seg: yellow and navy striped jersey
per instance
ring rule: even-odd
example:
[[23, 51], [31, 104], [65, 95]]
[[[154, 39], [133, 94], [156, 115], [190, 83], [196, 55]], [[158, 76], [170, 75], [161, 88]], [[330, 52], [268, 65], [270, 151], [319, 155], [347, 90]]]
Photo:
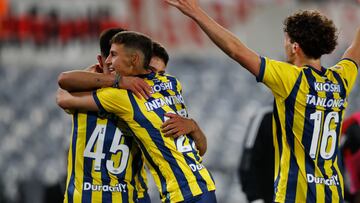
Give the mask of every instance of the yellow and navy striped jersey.
[[100, 109], [105, 111], [114, 113], [126, 122], [133, 132], [145, 157], [145, 162], [153, 176], [163, 202], [188, 202], [193, 201], [194, 197], [206, 192], [215, 190], [215, 184], [208, 170], [202, 164], [202, 159], [195, 147], [195, 143], [191, 137], [187, 135], [180, 136], [179, 138], [165, 137], [159, 128], [167, 118], [163, 115], [169, 112], [178, 114], [186, 117], [187, 113], [186, 108], [182, 94], [182, 88], [180, 82], [175, 78], [169, 75], [158, 75], [153, 73], [144, 76], [145, 81], [152, 87], [152, 97], [147, 100], [135, 97], [130, 91], [112, 88], [99, 89], [94, 95], [94, 99]]
[[275, 150], [275, 175], [274, 179], [275, 195], [274, 202], [344, 202], [344, 185], [341, 166], [341, 157], [339, 147], [340, 132], [345, 110], [348, 104], [347, 99], [357, 76], [357, 64], [349, 59], [343, 59], [334, 66], [320, 71], [310, 66], [299, 67], [286, 63], [261, 57], [260, 73], [257, 80], [262, 82], [271, 89], [275, 98], [273, 117], [273, 138]]
[[133, 137], [128, 134], [130, 131], [126, 130], [123, 123], [114, 116], [105, 117], [96, 112], [79, 112], [75, 111], [73, 114], [73, 120], [72, 135], [70, 139], [70, 144], [68, 156], [68, 163], [66, 189], [64, 196], [64, 203], [130, 203], [137, 202], [138, 195], [141, 198], [147, 190], [146, 185], [146, 173], [144, 172], [144, 159]]

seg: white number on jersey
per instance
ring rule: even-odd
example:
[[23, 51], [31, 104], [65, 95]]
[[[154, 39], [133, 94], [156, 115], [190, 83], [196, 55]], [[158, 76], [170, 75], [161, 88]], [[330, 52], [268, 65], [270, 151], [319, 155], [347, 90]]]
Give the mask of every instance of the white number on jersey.
[[[84, 157], [92, 158], [95, 159], [94, 168], [95, 171], [101, 171], [101, 163], [102, 159], [105, 159], [105, 154], [103, 151], [104, 140], [106, 129], [106, 125], [100, 124], [102, 125], [97, 125], [92, 133], [84, 151]], [[107, 170], [114, 174], [120, 174], [125, 170], [129, 156], [129, 148], [126, 144], [121, 144], [121, 140], [122, 134], [120, 130], [116, 129], [112, 143], [109, 151], [114, 154], [115, 154], [121, 151], [122, 154], [119, 166], [116, 168], [114, 167], [114, 163], [111, 159], [106, 161], [106, 166]], [[95, 151], [91, 151], [93, 147]]]
[[[326, 117], [323, 125], [321, 125], [321, 123], [323, 116], [323, 112], [321, 111], [317, 111], [310, 115], [310, 119], [315, 121], [314, 122], [314, 127], [312, 139], [310, 148], [310, 152], [309, 154], [312, 159], [315, 159], [318, 148], [319, 136], [322, 128], [322, 136], [320, 146], [320, 156], [324, 159], [331, 159], [335, 151], [337, 136], [335, 129], [330, 130], [330, 125], [332, 120], [334, 120], [335, 126], [335, 128], [339, 121], [339, 117], [338, 112], [332, 112], [328, 113]], [[328, 145], [328, 141], [331, 138], [330, 148], [327, 152]]]
[[[193, 150], [192, 146], [189, 144], [185, 144], [185, 137], [186, 136], [182, 135], [175, 139], [176, 145], [178, 151], [183, 153], [190, 152]], [[186, 109], [182, 109], [177, 111], [177, 114], [183, 117], [187, 117], [187, 113]], [[165, 116], [164, 118], [164, 122], [169, 119], [169, 118]], [[172, 113], [176, 114], [173, 112], [169, 112], [167, 113]], [[192, 144], [195, 145], [195, 143]]]

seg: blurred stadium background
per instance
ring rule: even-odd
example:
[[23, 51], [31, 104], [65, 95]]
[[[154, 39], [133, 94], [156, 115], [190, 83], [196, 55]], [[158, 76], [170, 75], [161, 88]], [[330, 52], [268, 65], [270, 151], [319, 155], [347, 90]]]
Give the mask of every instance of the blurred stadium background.
[[[272, 101], [271, 93], [251, 75], [217, 49], [205, 36], [197, 26], [175, 9], [168, 6], [161, 0], [61, 0], [0, 0], [0, 172], [0, 202], [42, 203], [49, 187], [62, 181], [66, 175], [66, 157], [72, 119], [58, 108], [55, 102], [58, 74], [63, 71], [83, 68], [95, 63], [99, 48], [97, 38], [100, 31], [108, 27], [121, 26], [147, 34], [167, 47], [171, 57], [167, 72], [178, 77], [182, 84], [190, 115], [198, 121], [208, 138], [208, 151], [204, 158], [205, 165], [211, 170], [217, 185], [218, 203], [246, 202], [245, 196], [241, 189], [236, 171], [242, 154], [243, 141], [250, 118], [261, 107], [271, 105]], [[338, 60], [353, 38], [356, 27], [360, 25], [360, 2], [356, 0], [311, 1], [299, 0], [201, 0], [203, 7], [220, 23], [231, 30], [249, 46], [260, 54], [278, 59], [284, 59], [282, 23], [285, 17], [298, 9], [311, 8], [320, 10], [332, 18], [339, 29], [339, 43], [335, 52], [323, 59], [324, 65], [332, 65]], [[360, 109], [359, 78], [350, 98], [347, 116]], [[151, 181], [150, 192], [156, 203], [158, 196], [157, 189]]]

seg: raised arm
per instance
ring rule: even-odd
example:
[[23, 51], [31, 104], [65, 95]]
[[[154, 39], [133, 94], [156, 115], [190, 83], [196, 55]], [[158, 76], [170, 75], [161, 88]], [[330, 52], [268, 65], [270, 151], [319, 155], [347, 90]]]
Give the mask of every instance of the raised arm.
[[345, 52], [343, 56], [343, 58], [348, 58], [356, 62], [359, 67], [360, 65], [360, 27], [358, 27], [357, 30], [355, 37], [351, 45], [350, 46]]
[[215, 44], [229, 56], [240, 64], [253, 74], [258, 77], [260, 69], [260, 59], [257, 53], [245, 46], [236, 36], [216, 22], [203, 11], [199, 6], [197, 0], [164, 0], [169, 4], [179, 9], [183, 13], [193, 19], [201, 28]]
[[196, 146], [199, 151], [199, 152], [202, 157], [205, 153], [207, 149], [207, 140], [205, 135], [202, 131], [200, 127], [198, 125], [193, 119], [185, 118], [179, 115], [172, 113], [166, 113], [165, 116], [169, 118], [169, 119], [164, 122], [162, 126], [162, 131], [166, 137], [167, 137], [171, 136], [175, 138], [186, 134], [190, 135], [194, 140]]

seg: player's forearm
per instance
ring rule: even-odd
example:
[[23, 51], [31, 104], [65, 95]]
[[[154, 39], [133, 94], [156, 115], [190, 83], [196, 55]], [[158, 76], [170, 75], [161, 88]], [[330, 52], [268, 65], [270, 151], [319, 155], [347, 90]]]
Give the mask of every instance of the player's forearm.
[[355, 37], [352, 43], [345, 53], [343, 57], [345, 58], [349, 58], [353, 60], [357, 63], [358, 66], [360, 66], [360, 27], [358, 27], [356, 32]]
[[114, 84], [115, 76], [113, 75], [99, 73], [95, 73], [86, 71], [81, 71], [78, 70], [74, 71], [70, 71], [61, 73], [58, 78], [58, 83], [60, 87], [68, 91], [73, 92], [84, 91], [88, 91], [104, 87], [109, 87], [113, 85]]
[[93, 97], [92, 92], [75, 92], [71, 93], [63, 89], [59, 88], [56, 95], [56, 101], [59, 107], [60, 107], [65, 110], [74, 110], [93, 111], [97, 111], [99, 110], [97, 105]]
[[229, 31], [220, 25], [206, 14], [202, 9], [198, 9], [196, 13], [192, 16], [191, 16], [194, 20], [208, 36], [214, 43], [230, 57], [237, 61], [240, 64], [247, 69], [256, 76], [259, 74], [260, 60], [257, 54], [253, 51], [247, 47], [233, 34]]
[[194, 130], [190, 134], [194, 140], [196, 146], [199, 151], [200, 155], [202, 156], [206, 153], [207, 147], [207, 140], [205, 135], [195, 121], [193, 119], [193, 122], [195, 126]]

